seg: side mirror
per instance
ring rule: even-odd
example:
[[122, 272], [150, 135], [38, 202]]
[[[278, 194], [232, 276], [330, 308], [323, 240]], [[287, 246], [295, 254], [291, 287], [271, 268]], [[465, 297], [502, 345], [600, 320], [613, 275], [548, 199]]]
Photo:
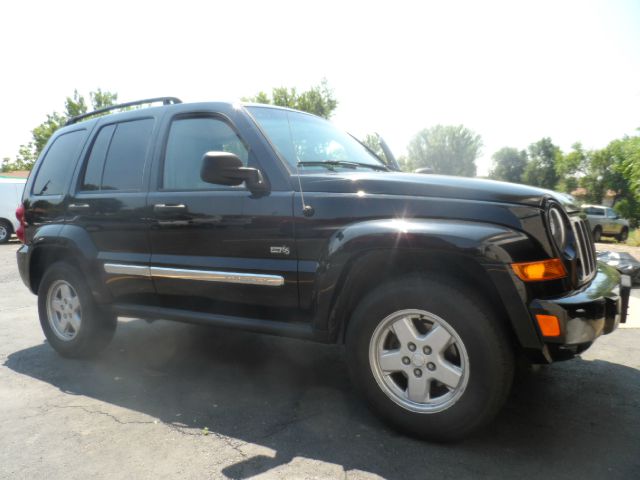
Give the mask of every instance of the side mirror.
[[230, 152], [212, 151], [204, 154], [200, 175], [202, 180], [208, 183], [232, 186], [236, 186], [245, 182], [248, 189], [252, 191], [265, 189], [265, 183], [259, 170], [255, 168], [245, 167], [238, 156]]

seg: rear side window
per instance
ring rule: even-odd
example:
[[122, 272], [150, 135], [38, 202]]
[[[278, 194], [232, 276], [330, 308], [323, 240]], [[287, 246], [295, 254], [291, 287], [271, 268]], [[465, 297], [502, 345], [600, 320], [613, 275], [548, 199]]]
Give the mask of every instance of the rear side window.
[[248, 150], [236, 133], [229, 125], [220, 119], [211, 117], [197, 117], [174, 120], [171, 125], [167, 141], [164, 163], [163, 181], [162, 188], [173, 190], [186, 190], [211, 189], [216, 187], [201, 180], [200, 173], [204, 154], [210, 151], [223, 151], [236, 154], [246, 166], [248, 161]]
[[37, 174], [32, 191], [36, 195], [58, 195], [63, 193], [68, 180], [72, 173], [75, 162], [82, 148], [86, 134], [86, 130], [78, 130], [61, 135], [56, 138], [43, 159]]
[[99, 132], [94, 142], [88, 159], [83, 182], [81, 190], [100, 190], [101, 186], [103, 169], [109, 145], [115, 129], [115, 125], [109, 125], [102, 128]]
[[142, 183], [145, 163], [150, 142], [154, 119], [141, 119], [102, 127], [95, 139], [88, 159], [82, 183], [81, 190], [114, 190], [137, 191], [142, 190]]

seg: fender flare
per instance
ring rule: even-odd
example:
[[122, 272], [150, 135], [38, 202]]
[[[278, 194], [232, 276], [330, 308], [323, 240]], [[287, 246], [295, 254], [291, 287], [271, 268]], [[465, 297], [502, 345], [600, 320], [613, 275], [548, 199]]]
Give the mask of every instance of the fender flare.
[[[110, 294], [103, 284], [98, 280], [100, 271], [97, 261], [98, 257], [98, 251], [89, 234], [84, 229], [72, 225], [46, 225], [40, 228], [34, 236], [30, 249], [29, 272], [33, 272], [37, 266], [33, 263], [40, 258], [53, 256], [57, 258], [68, 258], [81, 270], [96, 300], [102, 302], [110, 300]], [[37, 293], [37, 283], [39, 278], [34, 278], [30, 273], [30, 287], [33, 292]]]
[[312, 301], [314, 329], [325, 331], [330, 339], [334, 341], [339, 337], [348, 313], [345, 303], [346, 294], [350, 289], [350, 274], [358, 262], [366, 262], [368, 254], [377, 252], [388, 256], [391, 265], [396, 255], [416, 255], [426, 254], [444, 258], [455, 256], [464, 264], [471, 261], [474, 267], [482, 270], [497, 293], [515, 333], [522, 346], [537, 349], [541, 347], [541, 342], [526, 306], [526, 292], [518, 284], [508, 266], [511, 262], [523, 260], [517, 257], [522, 252], [539, 252], [540, 258], [545, 258], [544, 249], [524, 233], [504, 226], [470, 221], [435, 219], [379, 219], [351, 224], [333, 234], [318, 264]]

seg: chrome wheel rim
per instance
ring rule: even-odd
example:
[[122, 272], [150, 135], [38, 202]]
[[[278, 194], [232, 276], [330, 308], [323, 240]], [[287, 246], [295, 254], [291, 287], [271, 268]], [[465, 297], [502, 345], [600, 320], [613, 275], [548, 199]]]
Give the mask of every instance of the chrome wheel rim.
[[2, 225], [0, 225], [0, 241], [4, 240], [6, 238], [9, 233], [9, 232], [6, 226]]
[[63, 280], [56, 280], [50, 287], [47, 296], [47, 316], [48, 322], [54, 334], [60, 339], [64, 341], [71, 341], [77, 336], [81, 328], [82, 316], [80, 301], [76, 291], [69, 283]]
[[386, 395], [398, 405], [412, 412], [425, 413], [436, 413], [449, 408], [457, 402], [465, 391], [468, 382], [470, 366], [467, 351], [460, 337], [453, 327], [440, 317], [432, 313], [422, 310], [411, 309], [394, 312], [382, 320], [373, 333], [369, 349], [369, 361], [375, 380]]

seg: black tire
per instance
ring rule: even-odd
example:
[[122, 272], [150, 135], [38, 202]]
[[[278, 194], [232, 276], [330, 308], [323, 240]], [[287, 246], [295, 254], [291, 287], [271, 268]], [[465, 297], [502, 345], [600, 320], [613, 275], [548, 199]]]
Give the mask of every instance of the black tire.
[[13, 232], [13, 228], [12, 224], [8, 221], [0, 218], [0, 244], [4, 244], [9, 241]]
[[[423, 438], [439, 441], [459, 440], [487, 424], [503, 406], [512, 385], [515, 361], [512, 342], [501, 320], [484, 300], [470, 289], [440, 279], [436, 282], [419, 276], [410, 275], [384, 284], [366, 296], [357, 307], [348, 325], [346, 339], [346, 356], [352, 381], [367, 400], [373, 410], [391, 425], [403, 432]], [[463, 343], [468, 355], [468, 376], [466, 387], [455, 403], [443, 410], [432, 413], [415, 412], [403, 407], [391, 398], [377, 383], [369, 357], [370, 342], [378, 325], [391, 314], [405, 309], [417, 309], [432, 313], [445, 320], [455, 331]]]
[[623, 228], [619, 235], [616, 236], [617, 240], [621, 242], [626, 242], [626, 241], [628, 238], [628, 229], [627, 227], [623, 227]]
[[601, 241], [602, 231], [601, 227], [599, 226], [597, 226], [593, 231], [593, 238], [594, 242], [599, 242]]
[[[57, 262], [50, 266], [44, 274], [38, 289], [38, 309], [41, 326], [48, 341], [55, 350], [64, 357], [77, 358], [85, 358], [92, 357], [100, 353], [109, 343], [113, 337], [117, 324], [117, 317], [103, 310], [96, 304], [83, 276], [75, 267], [65, 262]], [[47, 304], [50, 290], [62, 282], [66, 282], [74, 290], [79, 303], [81, 314], [81, 322], [72, 339], [62, 339], [55, 333], [54, 328], [50, 322]]]

